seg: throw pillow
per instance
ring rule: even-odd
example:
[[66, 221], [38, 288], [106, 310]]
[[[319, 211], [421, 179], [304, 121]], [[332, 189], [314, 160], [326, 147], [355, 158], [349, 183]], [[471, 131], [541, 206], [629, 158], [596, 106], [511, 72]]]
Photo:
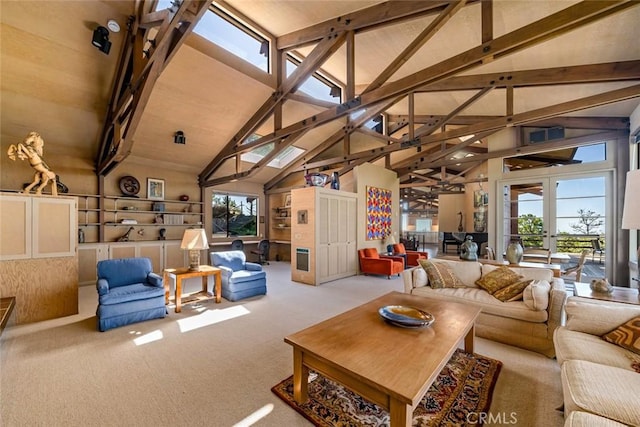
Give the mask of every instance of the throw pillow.
[[420, 287], [427, 286], [428, 284], [428, 278], [426, 272], [423, 268], [415, 268], [413, 271], [413, 278], [414, 286], [415, 288]]
[[507, 267], [500, 267], [484, 275], [474, 283], [484, 289], [492, 295], [499, 290], [517, 282], [524, 278]]
[[604, 335], [601, 337], [606, 341], [615, 344], [623, 348], [631, 351], [637, 354], [640, 354], [640, 315], [622, 324], [615, 329]]
[[446, 264], [423, 259], [420, 259], [419, 262], [427, 274], [430, 286], [435, 289], [440, 288], [462, 288], [466, 287], [462, 281], [457, 277], [451, 268]]
[[526, 306], [533, 310], [538, 311], [546, 310], [548, 308], [549, 298], [549, 294], [551, 286], [546, 280], [535, 280], [526, 287], [523, 293], [523, 300]]
[[527, 279], [507, 286], [495, 292], [493, 296], [503, 302], [508, 302], [515, 301], [523, 299], [523, 291], [533, 280]]

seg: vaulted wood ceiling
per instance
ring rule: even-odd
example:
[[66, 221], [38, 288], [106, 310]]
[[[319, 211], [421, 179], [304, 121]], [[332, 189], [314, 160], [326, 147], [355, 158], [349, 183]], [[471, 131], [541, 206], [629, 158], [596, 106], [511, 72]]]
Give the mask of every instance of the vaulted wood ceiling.
[[[153, 2], [102, 0], [92, 7], [74, 2], [50, 1], [24, 5], [2, 2], [3, 62], [7, 48], [18, 58], [14, 40], [45, 39], [67, 47], [57, 54], [96, 72], [79, 75], [77, 85], [100, 84], [90, 101], [101, 122], [104, 111], [111, 111], [102, 130], [65, 141], [94, 157], [99, 173], [110, 173], [125, 157], [195, 173], [203, 186], [243, 179], [264, 184], [267, 191], [300, 184], [302, 171], [335, 170], [345, 173], [365, 161], [382, 162], [397, 171], [405, 186], [433, 184], [459, 175], [488, 157], [486, 137], [504, 128], [521, 124], [616, 131], [626, 130], [630, 113], [639, 103], [640, 85], [640, 3], [636, 1], [401, 1], [231, 0], [216, 2], [273, 36], [274, 53], [292, 51], [305, 59], [297, 72], [288, 78], [263, 73], [190, 31], [207, 3], [192, 1], [171, 13], [152, 13]], [[347, 96], [341, 106], [315, 102], [294, 89], [318, 67], [344, 84]], [[278, 150], [292, 144], [305, 150], [304, 155], [282, 170], [237, 160], [241, 152], [274, 141]], [[113, 47], [108, 58], [88, 45], [92, 23], [116, 18], [124, 28], [130, 15], [135, 16], [131, 39], [123, 33], [112, 36]], [[365, 119], [384, 111], [390, 135], [383, 137], [358, 128]], [[3, 133], [22, 133], [3, 112]], [[264, 137], [241, 148], [244, 137], [254, 131]], [[175, 130], [185, 131], [187, 145], [173, 144]], [[66, 32], [57, 27], [43, 30], [48, 21], [61, 21], [68, 27]], [[349, 121], [349, 113], [366, 108], [365, 116]], [[72, 93], [58, 92], [57, 98], [66, 103]], [[126, 51], [124, 65], [118, 65], [119, 51]], [[110, 82], [115, 79], [117, 91], [109, 97]], [[458, 139], [472, 133], [479, 142]], [[459, 160], [460, 155], [472, 151], [474, 158]], [[3, 88], [10, 84], [3, 68]], [[43, 57], [55, 56], [44, 49], [38, 53]]]

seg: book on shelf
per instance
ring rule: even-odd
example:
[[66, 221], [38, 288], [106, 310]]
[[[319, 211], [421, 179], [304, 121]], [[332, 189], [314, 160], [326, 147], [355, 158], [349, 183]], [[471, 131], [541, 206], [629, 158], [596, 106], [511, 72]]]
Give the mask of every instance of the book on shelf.
[[137, 224], [137, 220], [133, 219], [122, 219], [121, 222], [121, 224]]
[[165, 214], [163, 215], [164, 219], [164, 224], [171, 225], [183, 225], [184, 223], [184, 217], [183, 215], [175, 214]]

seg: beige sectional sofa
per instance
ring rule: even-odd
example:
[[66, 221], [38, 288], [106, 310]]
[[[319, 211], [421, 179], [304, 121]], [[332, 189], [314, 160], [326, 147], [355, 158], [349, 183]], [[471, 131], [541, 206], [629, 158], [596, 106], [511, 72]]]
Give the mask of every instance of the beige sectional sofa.
[[626, 322], [640, 315], [640, 306], [636, 305], [608, 302], [571, 297], [566, 304], [567, 321], [565, 325], [555, 331], [554, 341], [557, 359], [561, 367], [565, 417], [565, 426], [614, 426], [627, 425], [640, 426], [640, 373], [635, 372], [633, 365], [640, 369], [640, 355], [615, 344], [606, 341], [601, 337]]
[[536, 287], [537, 291], [532, 293], [525, 292], [523, 300], [502, 302], [475, 284], [477, 280], [499, 267], [472, 261], [452, 261], [435, 258], [430, 260], [435, 263], [446, 263], [464, 285], [463, 287], [447, 288], [433, 288], [430, 284], [425, 270], [420, 266], [403, 271], [404, 289], [406, 293], [479, 306], [482, 311], [476, 323], [476, 335], [485, 338], [541, 353], [549, 357], [554, 357], [553, 332], [565, 321], [563, 308], [567, 297], [563, 279], [554, 278], [551, 270], [540, 268], [512, 268], [510, 269], [527, 278], [550, 283], [547, 287]]

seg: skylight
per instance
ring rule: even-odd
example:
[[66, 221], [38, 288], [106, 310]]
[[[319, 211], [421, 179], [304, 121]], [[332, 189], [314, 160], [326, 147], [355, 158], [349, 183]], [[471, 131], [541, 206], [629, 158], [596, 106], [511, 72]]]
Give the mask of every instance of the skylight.
[[[341, 96], [341, 91], [339, 86], [317, 72], [315, 72], [305, 80], [305, 82], [297, 89], [300, 91], [317, 99], [335, 103], [340, 102]], [[298, 60], [289, 55], [286, 62], [286, 69], [287, 77], [293, 73], [299, 64]], [[339, 95], [335, 97], [331, 93], [336, 93]]]
[[[291, 162], [303, 153], [304, 150], [292, 145], [284, 149], [266, 165], [268, 166], [281, 169]], [[251, 163], [257, 163], [260, 161], [274, 149], [275, 143], [273, 142], [256, 148], [246, 153], [241, 154], [241, 160]], [[244, 143], [249, 143], [260, 138], [260, 136], [256, 134], [252, 134]]]

